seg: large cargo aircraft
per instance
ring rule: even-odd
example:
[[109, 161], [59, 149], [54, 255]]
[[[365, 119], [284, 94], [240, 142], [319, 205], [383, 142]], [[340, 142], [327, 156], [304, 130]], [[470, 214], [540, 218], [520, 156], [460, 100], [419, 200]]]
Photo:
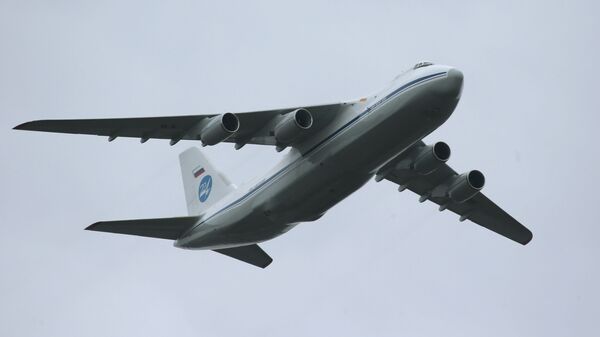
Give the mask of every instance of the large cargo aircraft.
[[212, 250], [263, 268], [273, 261], [257, 244], [285, 233], [301, 222], [315, 221], [336, 204], [357, 190], [373, 177], [377, 181], [387, 180], [398, 185], [399, 192], [407, 189], [419, 195], [419, 202], [430, 201], [438, 204], [440, 211], [448, 210], [460, 215], [460, 221], [469, 220], [525, 246], [533, 237], [530, 231], [481, 193], [486, 178], [479, 170], [473, 170], [459, 174], [446, 164], [450, 156], [450, 148], [444, 141], [426, 145], [422, 139], [443, 124], [453, 112], [460, 98], [463, 85], [463, 73], [452, 67], [422, 61], [395, 78], [388, 87], [376, 95], [349, 102], [250, 112], [166, 117], [71, 120], [38, 120], [19, 125], [14, 129], [107, 136], [110, 142], [118, 137], [136, 137], [142, 144], [151, 138], [166, 139], [173, 145], [182, 140], [200, 140], [203, 146], [231, 142], [238, 150], [246, 144], [273, 145], [277, 151], [290, 149], [279, 164], [257, 183], [244, 188], [237, 188], [223, 174], [216, 170], [197, 148], [193, 147], [180, 154], [180, 162], [188, 213], [186, 217], [98, 222], [85, 229], [174, 240], [176, 248]]

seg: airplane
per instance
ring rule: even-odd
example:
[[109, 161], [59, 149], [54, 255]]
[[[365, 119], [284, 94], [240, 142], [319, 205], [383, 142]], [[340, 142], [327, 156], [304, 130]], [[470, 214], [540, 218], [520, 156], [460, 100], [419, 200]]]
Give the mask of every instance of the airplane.
[[327, 211], [373, 178], [378, 182], [386, 180], [398, 185], [398, 191], [409, 190], [419, 195], [419, 202], [429, 201], [439, 205], [439, 211], [449, 210], [459, 215], [460, 221], [469, 220], [525, 246], [532, 238], [533, 233], [481, 193], [486, 178], [479, 170], [473, 170], [460, 174], [447, 165], [451, 152], [449, 146], [442, 141], [427, 145], [421, 140], [440, 126], [451, 116], [462, 94], [463, 73], [454, 67], [426, 62], [420, 62], [399, 75], [383, 90], [373, 96], [340, 103], [297, 107], [251, 112], [140, 118], [48, 120], [33, 121], [18, 125], [13, 129], [106, 136], [110, 142], [119, 137], [135, 137], [143, 144], [150, 139], [167, 139], [173, 145], [182, 140], [199, 140], [202, 146], [211, 146], [224, 142], [233, 143], [237, 151], [247, 144], [272, 145], [278, 152], [289, 149], [281, 162], [259, 181], [239, 189], [211, 164], [198, 148], [192, 147], [179, 155], [188, 216], [180, 217], [96, 222], [86, 230], [135, 235], [174, 240], [174, 246], [185, 249], [211, 250], [262, 268], [271, 264], [272, 258], [257, 245], [283, 234], [302, 222], [315, 221], [324, 215]]

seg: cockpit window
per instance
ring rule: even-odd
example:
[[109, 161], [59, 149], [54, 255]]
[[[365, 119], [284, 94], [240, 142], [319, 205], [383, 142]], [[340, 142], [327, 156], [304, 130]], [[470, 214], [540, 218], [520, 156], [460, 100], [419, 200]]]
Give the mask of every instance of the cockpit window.
[[425, 62], [420, 62], [414, 65], [413, 69], [416, 69], [429, 66], [433, 65], [433, 63], [432, 62], [424, 61]]

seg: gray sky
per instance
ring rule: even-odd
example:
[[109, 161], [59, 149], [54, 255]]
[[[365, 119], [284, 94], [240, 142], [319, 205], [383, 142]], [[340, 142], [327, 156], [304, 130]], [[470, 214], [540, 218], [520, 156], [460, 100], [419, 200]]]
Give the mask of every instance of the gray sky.
[[[0, 1], [0, 144], [2, 190], [0, 240], [0, 336], [336, 336], [597, 336], [600, 296], [598, 200], [600, 165], [595, 134], [600, 122], [597, 105], [599, 5], [593, 1], [408, 2], [274, 2], [118, 1]], [[465, 74], [463, 97], [452, 118], [426, 140], [446, 140], [454, 150], [450, 164], [459, 171], [477, 168], [487, 174], [486, 194], [534, 231], [534, 240], [525, 248], [446, 212], [440, 214], [432, 203], [418, 204], [416, 194], [397, 192], [394, 184], [371, 182], [314, 223], [306, 223], [263, 246], [276, 260], [264, 271], [211, 252], [178, 250], [168, 241], [82, 231], [84, 227], [98, 220], [178, 216], [186, 213], [176, 156], [194, 143], [183, 141], [173, 147], [157, 139], [140, 146], [138, 139], [120, 139], [108, 145], [105, 138], [11, 131], [12, 126], [33, 119], [144, 116], [213, 113], [326, 103], [359, 97], [380, 89], [399, 72], [424, 59], [459, 67]], [[235, 182], [241, 183], [267, 171], [280, 157], [272, 148], [249, 146], [238, 152], [230, 145], [220, 145], [203, 150]]]

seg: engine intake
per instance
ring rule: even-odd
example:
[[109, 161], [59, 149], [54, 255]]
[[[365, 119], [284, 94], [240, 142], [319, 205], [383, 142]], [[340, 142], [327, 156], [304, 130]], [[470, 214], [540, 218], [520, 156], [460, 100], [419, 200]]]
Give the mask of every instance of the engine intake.
[[449, 188], [448, 191], [448, 195], [451, 200], [457, 203], [462, 203], [470, 199], [476, 195], [483, 188], [485, 183], [485, 179], [484, 174], [477, 170], [473, 170], [467, 173], [461, 174]]
[[418, 173], [424, 175], [428, 174], [438, 169], [441, 165], [449, 160], [451, 153], [450, 147], [444, 142], [436, 142], [435, 144], [426, 146], [421, 149], [415, 157], [415, 159], [412, 163], [411, 168]]
[[313, 123], [313, 117], [309, 111], [301, 108], [286, 114], [280, 122], [275, 126], [274, 135], [279, 145], [287, 146], [292, 144], [304, 133], [309, 129], [310, 129]]
[[206, 126], [202, 127], [200, 138], [204, 145], [214, 145], [227, 139], [238, 131], [240, 125], [238, 117], [232, 113], [227, 113], [212, 117]]

